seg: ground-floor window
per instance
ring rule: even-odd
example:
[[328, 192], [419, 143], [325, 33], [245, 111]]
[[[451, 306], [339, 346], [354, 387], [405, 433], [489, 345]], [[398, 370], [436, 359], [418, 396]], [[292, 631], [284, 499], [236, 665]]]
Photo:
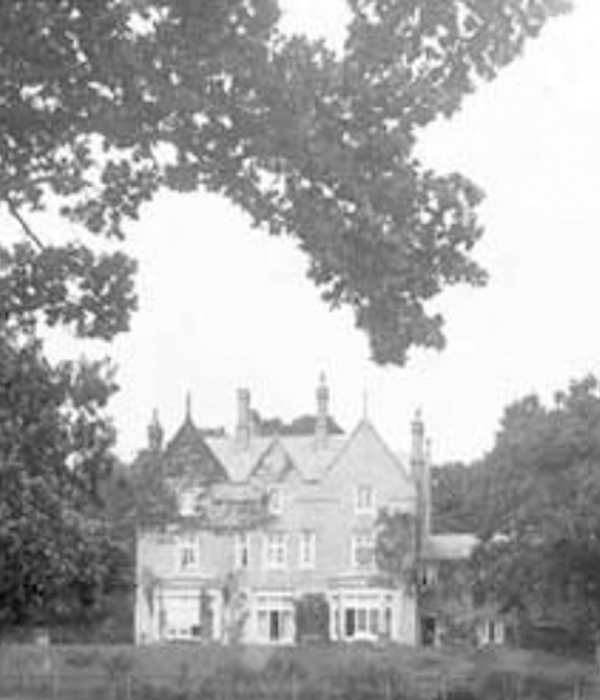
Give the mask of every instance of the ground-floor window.
[[256, 615], [258, 636], [261, 640], [275, 643], [282, 642], [294, 642], [294, 609], [291, 595], [270, 595], [258, 595], [256, 603]]
[[161, 636], [167, 639], [209, 640], [215, 638], [215, 599], [213, 594], [200, 590], [201, 591], [165, 592], [161, 601], [160, 618]]
[[353, 594], [341, 593], [333, 597], [332, 601], [334, 626], [334, 637], [350, 641], [363, 639], [372, 640], [385, 636], [389, 636], [391, 632], [391, 596], [379, 593], [359, 593]]
[[486, 619], [480, 626], [480, 644], [486, 645], [503, 644], [505, 640], [505, 629], [503, 621], [494, 619]]

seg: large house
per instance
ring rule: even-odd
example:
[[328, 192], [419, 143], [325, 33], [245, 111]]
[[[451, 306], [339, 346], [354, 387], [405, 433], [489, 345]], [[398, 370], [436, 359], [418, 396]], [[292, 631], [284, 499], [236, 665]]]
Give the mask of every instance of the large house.
[[300, 431], [271, 431], [266, 435], [256, 428], [248, 390], [238, 391], [237, 425], [233, 435], [220, 431], [203, 431], [194, 424], [189, 407], [183, 424], [173, 438], [163, 447], [162, 431], [156, 419], [149, 429], [149, 446], [139, 456], [136, 469], [147, 463], [159, 464], [163, 477], [176, 492], [181, 517], [167, 526], [147, 528], [138, 533], [137, 551], [136, 642], [144, 644], [173, 640], [216, 640], [268, 644], [291, 643], [296, 639], [297, 602], [316, 594], [326, 606], [329, 639], [343, 641], [388, 639], [409, 644], [438, 642], [440, 631], [431, 610], [420, 611], [414, 586], [391, 580], [378, 571], [374, 554], [376, 519], [381, 508], [414, 515], [426, 572], [434, 571], [439, 559], [466, 557], [473, 539], [430, 534], [429, 458], [423, 423], [418, 413], [413, 422], [410, 455], [399, 455], [391, 449], [365, 415], [348, 435], [339, 430], [329, 414], [329, 391], [322, 377], [316, 393], [316, 416]]

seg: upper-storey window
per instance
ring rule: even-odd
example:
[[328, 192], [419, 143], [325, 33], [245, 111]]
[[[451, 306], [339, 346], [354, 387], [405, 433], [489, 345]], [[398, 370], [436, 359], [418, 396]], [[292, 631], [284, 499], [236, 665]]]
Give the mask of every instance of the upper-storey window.
[[270, 513], [278, 515], [283, 512], [283, 494], [282, 490], [280, 486], [270, 486], [268, 493], [269, 502], [268, 500], [269, 507]]
[[194, 570], [198, 568], [200, 564], [200, 557], [201, 553], [199, 540], [195, 537], [191, 536], [185, 536], [180, 539], [178, 545], [178, 566], [181, 571], [185, 571]]
[[375, 512], [375, 493], [374, 488], [370, 485], [361, 484], [361, 485], [356, 486], [355, 495], [355, 509], [356, 513], [371, 514]]
[[268, 569], [283, 569], [287, 567], [287, 535], [280, 533], [271, 533], [266, 535], [265, 548], [265, 562]]
[[314, 568], [316, 560], [316, 532], [307, 530], [300, 533], [299, 544], [299, 564], [301, 568]]
[[375, 545], [374, 536], [370, 533], [359, 533], [352, 536], [351, 551], [351, 563], [354, 568], [370, 568], [374, 566], [375, 560]]
[[235, 568], [238, 569], [246, 568], [249, 566], [250, 546], [250, 538], [248, 533], [236, 533], [234, 543], [234, 552]]
[[179, 511], [182, 516], [191, 516], [197, 514], [198, 500], [201, 492], [197, 489], [187, 489], [179, 493]]

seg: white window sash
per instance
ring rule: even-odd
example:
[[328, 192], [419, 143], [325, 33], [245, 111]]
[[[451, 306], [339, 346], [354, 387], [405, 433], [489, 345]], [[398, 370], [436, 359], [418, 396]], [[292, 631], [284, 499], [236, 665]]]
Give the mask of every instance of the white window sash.
[[247, 568], [249, 565], [249, 561], [250, 539], [248, 533], [238, 533], [235, 535], [234, 546], [234, 564], [236, 569]]
[[[353, 535], [351, 543], [351, 564], [353, 568], [364, 569], [369, 569], [374, 567], [375, 560], [374, 545], [375, 547], [374, 537], [370, 535]], [[370, 549], [372, 553], [368, 563], [363, 563], [358, 560], [358, 551], [368, 549]]]
[[273, 534], [265, 536], [264, 545], [264, 554], [265, 568], [273, 570], [281, 570], [287, 568], [288, 558], [288, 544], [286, 535]]
[[369, 485], [357, 485], [355, 489], [355, 513], [370, 514], [374, 513], [376, 509], [375, 492], [373, 487]]
[[300, 568], [308, 569], [315, 567], [316, 557], [316, 533], [313, 531], [305, 531], [300, 534], [299, 559]]

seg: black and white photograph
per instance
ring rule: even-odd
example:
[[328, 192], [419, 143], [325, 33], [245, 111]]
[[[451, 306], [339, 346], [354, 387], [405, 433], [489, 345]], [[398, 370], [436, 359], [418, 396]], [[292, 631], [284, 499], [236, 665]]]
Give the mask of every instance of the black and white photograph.
[[600, 317], [593, 311], [600, 302], [600, 0], [0, 0], [0, 700], [597, 700], [600, 696]]

